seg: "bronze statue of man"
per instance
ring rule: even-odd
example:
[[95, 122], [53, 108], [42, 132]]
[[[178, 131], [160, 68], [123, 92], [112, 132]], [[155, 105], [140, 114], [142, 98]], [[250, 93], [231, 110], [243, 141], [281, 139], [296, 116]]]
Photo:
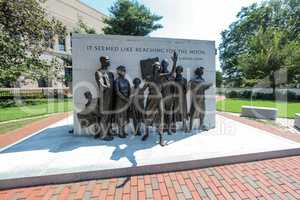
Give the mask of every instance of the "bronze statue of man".
[[176, 73], [175, 82], [176, 84], [174, 88], [174, 117], [176, 122], [182, 122], [183, 124], [183, 130], [186, 131], [188, 130], [186, 122], [188, 118], [187, 109], [187, 96], [186, 98], [187, 92], [187, 79], [182, 75], [183, 71], [183, 67], [181, 66], [177, 66], [176, 69]]
[[190, 122], [189, 131], [191, 131], [193, 127], [194, 118], [195, 119], [199, 118], [200, 119], [199, 128], [201, 130], [207, 130], [207, 128], [203, 125], [205, 114], [206, 109], [205, 106], [205, 92], [208, 88], [212, 86], [212, 84], [210, 83], [206, 83], [203, 77], [202, 78], [204, 69], [203, 67], [198, 67], [195, 71], [195, 78], [191, 80], [190, 81], [189, 85], [191, 90], [191, 97], [190, 118]]
[[140, 86], [141, 82], [142, 81], [138, 78], [135, 78], [133, 81], [133, 87], [131, 91], [131, 104], [129, 110], [129, 115], [132, 120], [133, 120], [134, 130], [134, 134], [140, 136], [141, 134], [141, 126], [143, 121], [144, 123], [144, 117], [143, 115], [145, 110], [144, 109], [144, 92]]
[[100, 62], [101, 66], [95, 73], [95, 79], [99, 90], [98, 113], [99, 118], [98, 120], [99, 124], [99, 128], [98, 132], [95, 136], [95, 138], [99, 138], [100, 137], [104, 140], [113, 140], [112, 127], [112, 125], [113, 115], [112, 115], [114, 103], [114, 76], [112, 72], [108, 71], [108, 69], [110, 65], [110, 61], [108, 57], [106, 56], [101, 56], [100, 58]]
[[125, 78], [126, 72], [126, 67], [124, 66], [120, 66], [118, 67], [117, 68], [117, 72], [118, 76], [115, 81], [114, 86], [114, 88], [116, 96], [116, 100], [114, 109], [115, 115], [115, 122], [117, 123], [118, 127], [118, 134], [120, 138], [124, 138], [128, 135], [125, 131], [125, 127], [128, 122], [129, 122], [128, 109], [130, 105], [130, 95], [131, 89], [129, 81]]

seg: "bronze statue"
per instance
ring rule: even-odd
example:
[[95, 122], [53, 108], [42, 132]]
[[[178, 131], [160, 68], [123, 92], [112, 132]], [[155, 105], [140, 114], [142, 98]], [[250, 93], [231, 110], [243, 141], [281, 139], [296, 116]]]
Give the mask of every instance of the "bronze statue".
[[95, 76], [96, 82], [98, 86], [99, 91], [98, 110], [98, 114], [99, 130], [97, 134], [96, 133], [95, 138], [99, 138], [101, 136], [102, 139], [108, 141], [113, 139], [112, 128], [112, 122], [113, 118], [112, 111], [113, 113], [114, 95], [114, 76], [112, 72], [108, 71], [108, 67], [110, 66], [110, 61], [108, 57], [106, 56], [102, 56], [101, 58], [100, 56], [100, 61], [101, 67], [95, 72]]
[[183, 72], [183, 67], [181, 66], [177, 66], [176, 69], [176, 73], [175, 82], [176, 84], [174, 88], [174, 117], [176, 122], [181, 122], [183, 123], [183, 127], [182, 125], [184, 131], [187, 131], [187, 126], [186, 122], [188, 118], [187, 109], [187, 96], [186, 98], [187, 92], [187, 82], [186, 78], [184, 78], [182, 74]]
[[134, 134], [140, 136], [141, 134], [141, 125], [144, 120], [143, 112], [144, 114], [144, 91], [141, 87], [140, 89], [141, 80], [139, 78], [135, 78], [133, 81], [133, 85], [134, 85], [131, 91], [131, 104], [129, 110], [129, 115], [131, 119], [132, 117], [134, 128]]
[[130, 90], [131, 90], [129, 81], [125, 78], [126, 73], [126, 69], [125, 66], [121, 66], [117, 67], [117, 72], [118, 76], [114, 84], [114, 88], [116, 96], [116, 100], [114, 109], [115, 113], [115, 122], [117, 123], [119, 132], [118, 133], [118, 134], [120, 138], [124, 138], [128, 135], [125, 131], [125, 127], [126, 125], [129, 121], [128, 113], [128, 109], [130, 104]]
[[[155, 124], [159, 131], [159, 142], [162, 147], [163, 145], [163, 132], [165, 119], [165, 110], [170, 109], [171, 111], [171, 106], [165, 106], [170, 102], [163, 100], [163, 96], [167, 97], [167, 96], [172, 94], [166, 89], [168, 88], [164, 88], [164, 84], [170, 80], [172, 75], [175, 79], [175, 70], [178, 56], [175, 51], [172, 58], [173, 62], [173, 65], [171, 73], [164, 70], [162, 70], [162, 66], [159, 62], [155, 62], [152, 66], [153, 70], [152, 69], [153, 74], [146, 77], [146, 81], [143, 90], [147, 88], [149, 89], [149, 93], [146, 100], [146, 111], [145, 118], [146, 130], [145, 134], [141, 140], [146, 140], [149, 134], [149, 126]], [[164, 65], [165, 69], [168, 66]]]
[[205, 92], [208, 88], [212, 86], [212, 84], [210, 83], [206, 83], [202, 76], [203, 76], [203, 72], [204, 68], [200, 67], [195, 70], [195, 75], [196, 77], [194, 79], [190, 80], [191, 98], [190, 118], [190, 122], [189, 131], [191, 131], [193, 126], [194, 119], [198, 118], [200, 119], [199, 128], [201, 130], [207, 130], [207, 128], [203, 125], [205, 114], [206, 109], [205, 106]]
[[146, 128], [144, 136], [143, 135], [142, 140], [146, 140], [148, 138], [149, 134], [149, 126], [153, 126], [154, 124], [157, 128], [159, 133], [159, 142], [163, 147], [163, 140], [162, 136], [163, 132], [163, 128], [162, 126], [164, 121], [163, 106], [161, 90], [160, 76], [159, 78], [161, 67], [159, 62], [155, 62], [152, 67], [153, 67], [153, 78], [147, 77], [147, 79], [142, 90], [145, 91], [148, 87], [148, 95], [146, 99], [145, 114], [145, 122]]
[[92, 92], [88, 91], [84, 93], [84, 97], [86, 98], [87, 102], [85, 105], [85, 107], [81, 112], [77, 113], [77, 117], [82, 128], [85, 128], [90, 126], [94, 124], [96, 124], [98, 116], [97, 112], [98, 102], [98, 98], [93, 98], [91, 93]]
[[161, 63], [160, 79], [162, 86], [162, 91], [164, 114], [164, 132], [168, 132], [168, 134], [171, 134], [171, 130], [174, 134], [176, 131], [176, 122], [175, 122], [173, 109], [174, 109], [174, 95], [175, 73], [176, 65], [178, 56], [176, 52], [175, 51], [172, 60], [173, 60], [173, 64], [171, 72], [168, 71], [168, 67], [169, 65], [168, 61], [164, 59]]

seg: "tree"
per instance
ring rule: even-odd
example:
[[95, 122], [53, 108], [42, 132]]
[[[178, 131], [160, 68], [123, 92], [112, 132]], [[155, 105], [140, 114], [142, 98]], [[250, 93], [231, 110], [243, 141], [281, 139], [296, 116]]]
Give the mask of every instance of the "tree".
[[218, 71], [216, 71], [216, 87], [219, 88], [222, 86], [223, 78], [222, 76], [222, 72]]
[[232, 23], [229, 28], [221, 33], [222, 41], [219, 47], [221, 65], [226, 83], [230, 83], [234, 86], [252, 86], [258, 83], [261, 79], [266, 78], [270, 80], [270, 85], [274, 89], [276, 85], [275, 81], [277, 72], [284, 69], [287, 73], [287, 83], [291, 84], [298, 81], [297, 73], [300, 67], [299, 54], [297, 54], [300, 50], [300, 6], [300, 0], [268, 0], [259, 5], [254, 4], [241, 10], [237, 15], [238, 20]]
[[74, 30], [75, 33], [90, 34], [96, 34], [96, 30], [92, 27], [90, 27], [86, 24], [80, 19], [78, 22], [78, 25]]
[[0, 77], [0, 83], [7, 81], [15, 81], [21, 74], [32, 79], [36, 80], [47, 74], [51, 65], [51, 64], [40, 58], [41, 53], [51, 44], [54, 35], [61, 35], [65, 34], [65, 29], [60, 22], [54, 19], [50, 19], [41, 5], [44, 1], [28, 0], [1, 0], [0, 3]]
[[108, 25], [103, 29], [105, 34], [122, 35], [128, 35], [145, 36], [154, 31], [160, 28], [162, 28], [162, 24], [157, 24], [156, 22], [163, 18], [162, 17], [154, 14], [146, 7], [133, 0], [117, 0], [109, 10], [111, 14], [109, 18], [105, 18], [104, 23]]

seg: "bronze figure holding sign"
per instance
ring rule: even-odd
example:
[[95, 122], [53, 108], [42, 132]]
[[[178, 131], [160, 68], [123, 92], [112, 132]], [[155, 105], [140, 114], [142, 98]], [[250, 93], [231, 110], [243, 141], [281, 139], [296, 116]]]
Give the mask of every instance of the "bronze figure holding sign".
[[[152, 74], [146, 76], [146, 81], [143, 90], [146, 90], [148, 87], [149, 93], [146, 100], [146, 107], [145, 118], [146, 130], [145, 134], [142, 139], [146, 140], [149, 135], [149, 126], [154, 125], [158, 128], [159, 132], [159, 142], [162, 147], [164, 145], [163, 140], [163, 132], [165, 120], [166, 115], [165, 114], [166, 108], [171, 110], [172, 107], [170, 102], [163, 99], [165, 97], [169, 97], [167, 96], [172, 94], [168, 87], [167, 89], [164, 84], [173, 77], [175, 78], [175, 72], [178, 55], [175, 51], [172, 58], [173, 62], [173, 67], [171, 73], [166, 71], [167, 70], [162, 70], [162, 65], [156, 61], [152, 66]], [[165, 64], [164, 67], [168, 67]], [[171, 124], [167, 124], [168, 127]]]
[[174, 54], [172, 58], [173, 62], [173, 64], [171, 72], [168, 71], [168, 69], [169, 63], [164, 59], [161, 63], [161, 67], [160, 78], [162, 86], [162, 91], [164, 114], [164, 130], [168, 132], [168, 134], [171, 134], [171, 130], [174, 134], [176, 131], [176, 126], [174, 116], [174, 91], [175, 79], [176, 73], [175, 73], [178, 56], [176, 52], [174, 52]]
[[174, 88], [174, 100], [175, 98], [174, 105], [174, 117], [176, 122], [182, 122], [183, 124], [183, 130], [186, 131], [187, 131], [187, 126], [186, 122], [188, 118], [187, 109], [187, 96], [186, 98], [187, 92], [187, 79], [182, 75], [183, 71], [183, 67], [181, 66], [177, 66], [176, 69], [176, 75], [175, 82], [176, 84]]

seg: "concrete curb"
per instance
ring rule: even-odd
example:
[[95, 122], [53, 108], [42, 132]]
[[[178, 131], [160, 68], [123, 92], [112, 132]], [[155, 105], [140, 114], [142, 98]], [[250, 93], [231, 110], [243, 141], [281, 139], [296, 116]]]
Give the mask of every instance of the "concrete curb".
[[282, 158], [283, 157], [300, 155], [300, 148], [296, 148], [294, 149], [282, 150], [265, 152], [248, 154], [213, 158], [196, 160], [179, 162], [150, 165], [145, 166], [129, 167], [125, 168], [104, 170], [94, 171], [81, 172], [62, 174], [51, 175], [45, 176], [27, 177], [21, 178], [0, 180], [0, 190], [7, 189], [42, 185], [57, 184], [61, 184], [98, 179], [129, 176], [138, 175], [143, 175], [147, 174], [160, 173], [171, 172], [183, 170], [188, 170], [211, 167], [222, 165], [232, 164], [246, 162], [256, 161], [268, 159]]

